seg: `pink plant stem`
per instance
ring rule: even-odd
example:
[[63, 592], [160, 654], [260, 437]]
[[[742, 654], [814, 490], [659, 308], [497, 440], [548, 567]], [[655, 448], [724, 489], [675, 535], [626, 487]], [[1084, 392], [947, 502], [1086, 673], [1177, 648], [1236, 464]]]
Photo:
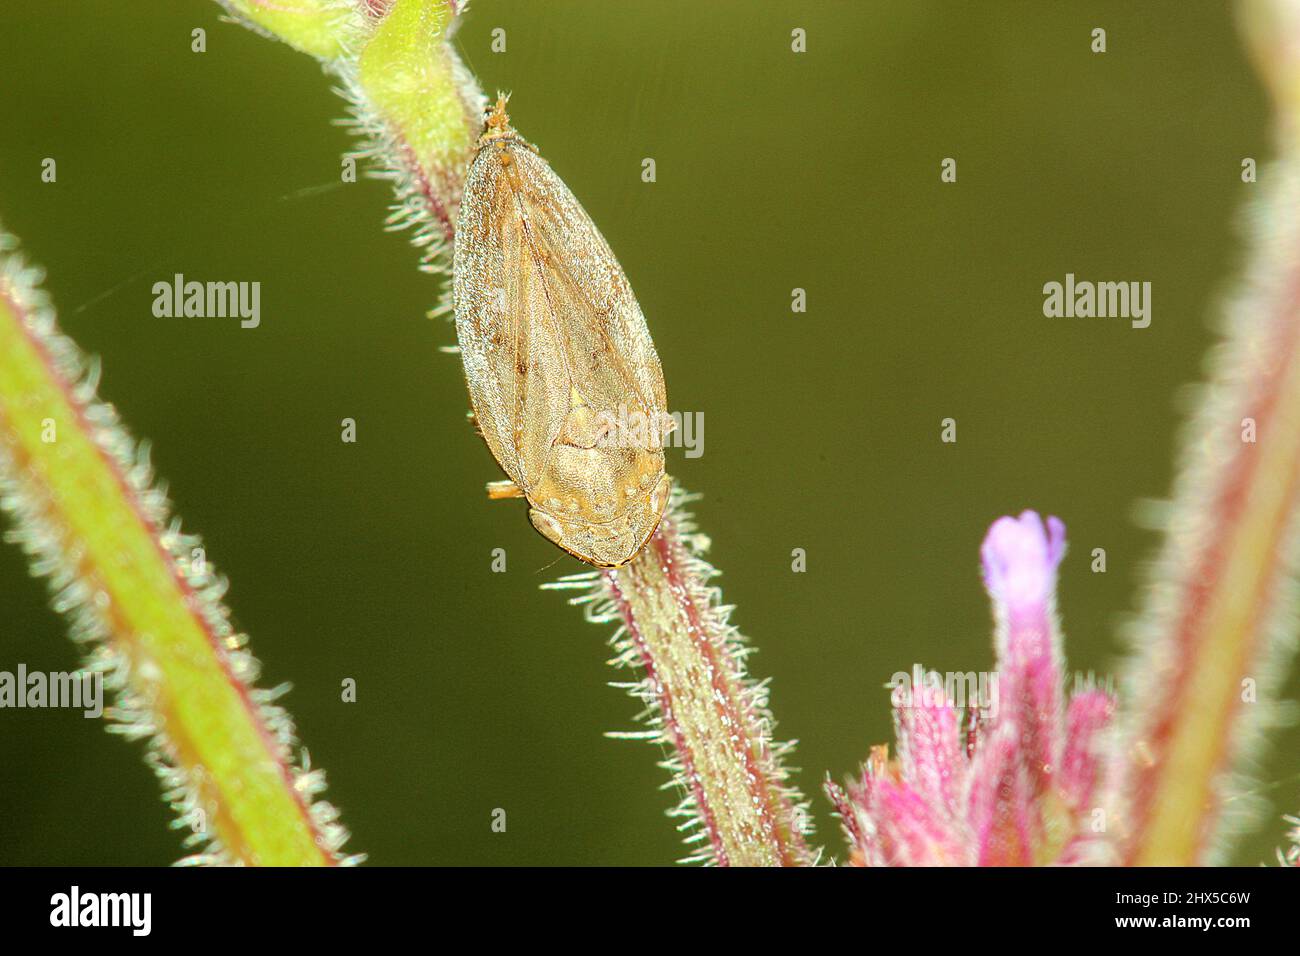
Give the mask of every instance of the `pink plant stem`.
[[1224, 828], [1223, 810], [1242, 784], [1233, 779], [1271, 715], [1292, 622], [1296, 546], [1300, 508], [1300, 232], [1295, 219], [1300, 181], [1294, 158], [1267, 169], [1269, 196], [1259, 215], [1253, 270], [1243, 295], [1231, 311], [1223, 350], [1201, 407], [1186, 431], [1183, 469], [1175, 493], [1156, 585], [1149, 590], [1137, 633], [1139, 659], [1130, 674], [1129, 774], [1120, 787], [1123, 858], [1133, 864], [1187, 865], [1209, 862]]
[[744, 672], [736, 637], [716, 604], [700, 560], [682, 544], [670, 515], [638, 558], [621, 570], [601, 572], [601, 583], [623, 623], [624, 635], [646, 673], [645, 691], [657, 704], [663, 739], [675, 752], [679, 778], [712, 849], [711, 861], [717, 865], [774, 866], [802, 865], [811, 861], [794, 805], [768, 734], [770, 720]]

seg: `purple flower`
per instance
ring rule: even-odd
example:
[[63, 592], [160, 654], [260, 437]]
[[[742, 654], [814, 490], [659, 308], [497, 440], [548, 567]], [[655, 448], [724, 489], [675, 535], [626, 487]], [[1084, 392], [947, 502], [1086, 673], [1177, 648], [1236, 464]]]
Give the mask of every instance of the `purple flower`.
[[991, 596], [1009, 611], [1030, 611], [1047, 606], [1053, 598], [1056, 582], [1056, 572], [1065, 551], [1065, 526], [1059, 519], [1050, 516], [1045, 524], [1036, 512], [1026, 510], [1017, 518], [1006, 516], [999, 519], [990, 527], [980, 551], [985, 584]]
[[874, 748], [860, 778], [846, 789], [827, 783], [853, 848], [852, 861], [861, 865], [1031, 865], [1087, 862], [1094, 843], [1093, 801], [1105, 758], [1097, 743], [1111, 719], [1115, 702], [1107, 691], [1085, 685], [1064, 708], [1065, 684], [1064, 662], [1054, 608], [1057, 569], [1065, 551], [1065, 527], [1058, 519], [1027, 511], [1017, 518], [1003, 517], [991, 526], [981, 551], [985, 584], [994, 605], [997, 670], [976, 682], [968, 675], [917, 674], [927, 688], [944, 686], [944, 693], [893, 694], [898, 756], [890, 761], [886, 747]]

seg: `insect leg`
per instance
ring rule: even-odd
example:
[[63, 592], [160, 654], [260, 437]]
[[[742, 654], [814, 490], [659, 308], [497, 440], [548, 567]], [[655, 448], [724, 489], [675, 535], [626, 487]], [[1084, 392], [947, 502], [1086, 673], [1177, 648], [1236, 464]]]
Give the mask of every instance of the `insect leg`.
[[524, 497], [524, 492], [516, 483], [510, 480], [488, 481], [486, 488], [489, 499], [494, 500]]

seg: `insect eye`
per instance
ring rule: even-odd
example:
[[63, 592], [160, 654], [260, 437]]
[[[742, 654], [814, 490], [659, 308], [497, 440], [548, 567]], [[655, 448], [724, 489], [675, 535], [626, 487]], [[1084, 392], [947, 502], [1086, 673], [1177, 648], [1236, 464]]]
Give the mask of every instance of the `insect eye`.
[[549, 515], [536, 509], [530, 509], [529, 517], [536, 530], [555, 544], [562, 545], [564, 537], [563, 528], [558, 521]]

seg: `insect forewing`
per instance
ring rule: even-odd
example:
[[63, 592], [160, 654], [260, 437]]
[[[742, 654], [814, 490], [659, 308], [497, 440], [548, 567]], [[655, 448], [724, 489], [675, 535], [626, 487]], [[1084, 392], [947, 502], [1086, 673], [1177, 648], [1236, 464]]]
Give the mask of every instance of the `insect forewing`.
[[646, 411], [664, 410], [666, 401], [662, 370], [644, 318], [626, 278], [604, 238], [573, 195], [542, 160], [529, 154], [519, 165], [540, 167], [536, 180], [541, 189], [523, 197], [533, 237], [549, 261], [548, 280], [552, 300], [566, 336], [575, 383], [593, 408], [616, 409], [621, 403], [631, 405], [634, 401]]
[[545, 276], [538, 269], [512, 165], [484, 152], [472, 166], [462, 207], [462, 224], [469, 220], [469, 231], [457, 240], [455, 272], [457, 331], [473, 408], [490, 450], [507, 473], [526, 491], [542, 466], [546, 451], [561, 431], [569, 389], [555, 358], [560, 341], [547, 304]]

